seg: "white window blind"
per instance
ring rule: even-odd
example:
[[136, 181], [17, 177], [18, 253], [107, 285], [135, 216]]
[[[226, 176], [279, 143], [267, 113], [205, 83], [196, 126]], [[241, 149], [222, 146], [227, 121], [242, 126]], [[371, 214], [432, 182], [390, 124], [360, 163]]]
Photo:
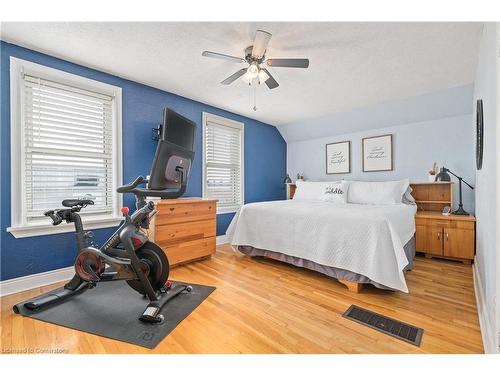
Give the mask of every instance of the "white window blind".
[[60, 83], [32, 75], [23, 74], [23, 91], [22, 116], [24, 116], [24, 166], [23, 176], [24, 180], [25, 218], [28, 223], [40, 218], [46, 210], [61, 207], [62, 199], [81, 198], [94, 200], [95, 205], [87, 207], [81, 214], [112, 214], [113, 210], [113, 123], [113, 97], [108, 95]]
[[218, 206], [219, 212], [227, 212], [237, 210], [243, 203], [243, 181], [242, 154], [243, 124], [219, 118], [216, 116], [206, 115], [204, 123], [204, 174], [205, 178], [204, 185], [204, 197], [218, 200]]

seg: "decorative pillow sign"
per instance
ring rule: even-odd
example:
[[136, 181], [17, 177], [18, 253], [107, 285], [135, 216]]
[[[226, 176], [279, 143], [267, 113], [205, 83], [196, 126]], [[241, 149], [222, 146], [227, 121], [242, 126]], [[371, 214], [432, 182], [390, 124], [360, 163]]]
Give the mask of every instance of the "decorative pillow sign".
[[347, 201], [347, 193], [348, 183], [344, 181], [340, 181], [328, 185], [325, 188], [323, 199], [326, 202], [345, 204]]

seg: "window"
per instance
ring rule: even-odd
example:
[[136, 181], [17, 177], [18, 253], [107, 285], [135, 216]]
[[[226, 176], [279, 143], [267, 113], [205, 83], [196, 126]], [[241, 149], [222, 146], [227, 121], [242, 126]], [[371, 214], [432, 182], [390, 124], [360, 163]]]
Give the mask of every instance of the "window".
[[121, 89], [113, 86], [11, 57], [11, 104], [12, 222], [9, 231], [18, 237], [74, 230], [71, 225], [54, 227], [42, 213], [47, 210], [61, 207], [61, 200], [72, 198], [93, 199], [95, 204], [82, 210], [81, 214], [87, 228], [110, 226], [118, 223], [121, 200], [116, 192], [116, 187], [121, 184]]
[[218, 200], [218, 213], [235, 212], [244, 203], [243, 184], [244, 179], [243, 166], [243, 146], [244, 124], [218, 116], [207, 113], [203, 113], [203, 197]]

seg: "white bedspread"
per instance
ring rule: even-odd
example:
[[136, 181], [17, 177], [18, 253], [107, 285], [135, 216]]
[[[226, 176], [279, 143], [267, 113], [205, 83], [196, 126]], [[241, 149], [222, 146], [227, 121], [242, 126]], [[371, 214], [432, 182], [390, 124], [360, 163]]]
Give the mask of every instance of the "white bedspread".
[[332, 204], [327, 202], [312, 201], [284, 200], [280, 201], [252, 203], [244, 205], [234, 217], [226, 233], [231, 244], [251, 246], [309, 260], [319, 264], [348, 270], [368, 277], [372, 280], [385, 286], [401, 291], [408, 292], [403, 270], [408, 263], [403, 247], [415, 234], [415, 224], [414, 217], [417, 207], [403, 204], [389, 205]]

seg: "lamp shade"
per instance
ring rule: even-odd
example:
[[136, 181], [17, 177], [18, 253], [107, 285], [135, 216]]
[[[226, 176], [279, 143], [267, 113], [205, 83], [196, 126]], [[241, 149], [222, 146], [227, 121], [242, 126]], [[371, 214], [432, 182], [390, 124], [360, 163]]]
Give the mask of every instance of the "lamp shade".
[[448, 172], [447, 168], [443, 167], [439, 170], [441, 171], [436, 175], [435, 181], [451, 181], [451, 177], [449, 173]]

